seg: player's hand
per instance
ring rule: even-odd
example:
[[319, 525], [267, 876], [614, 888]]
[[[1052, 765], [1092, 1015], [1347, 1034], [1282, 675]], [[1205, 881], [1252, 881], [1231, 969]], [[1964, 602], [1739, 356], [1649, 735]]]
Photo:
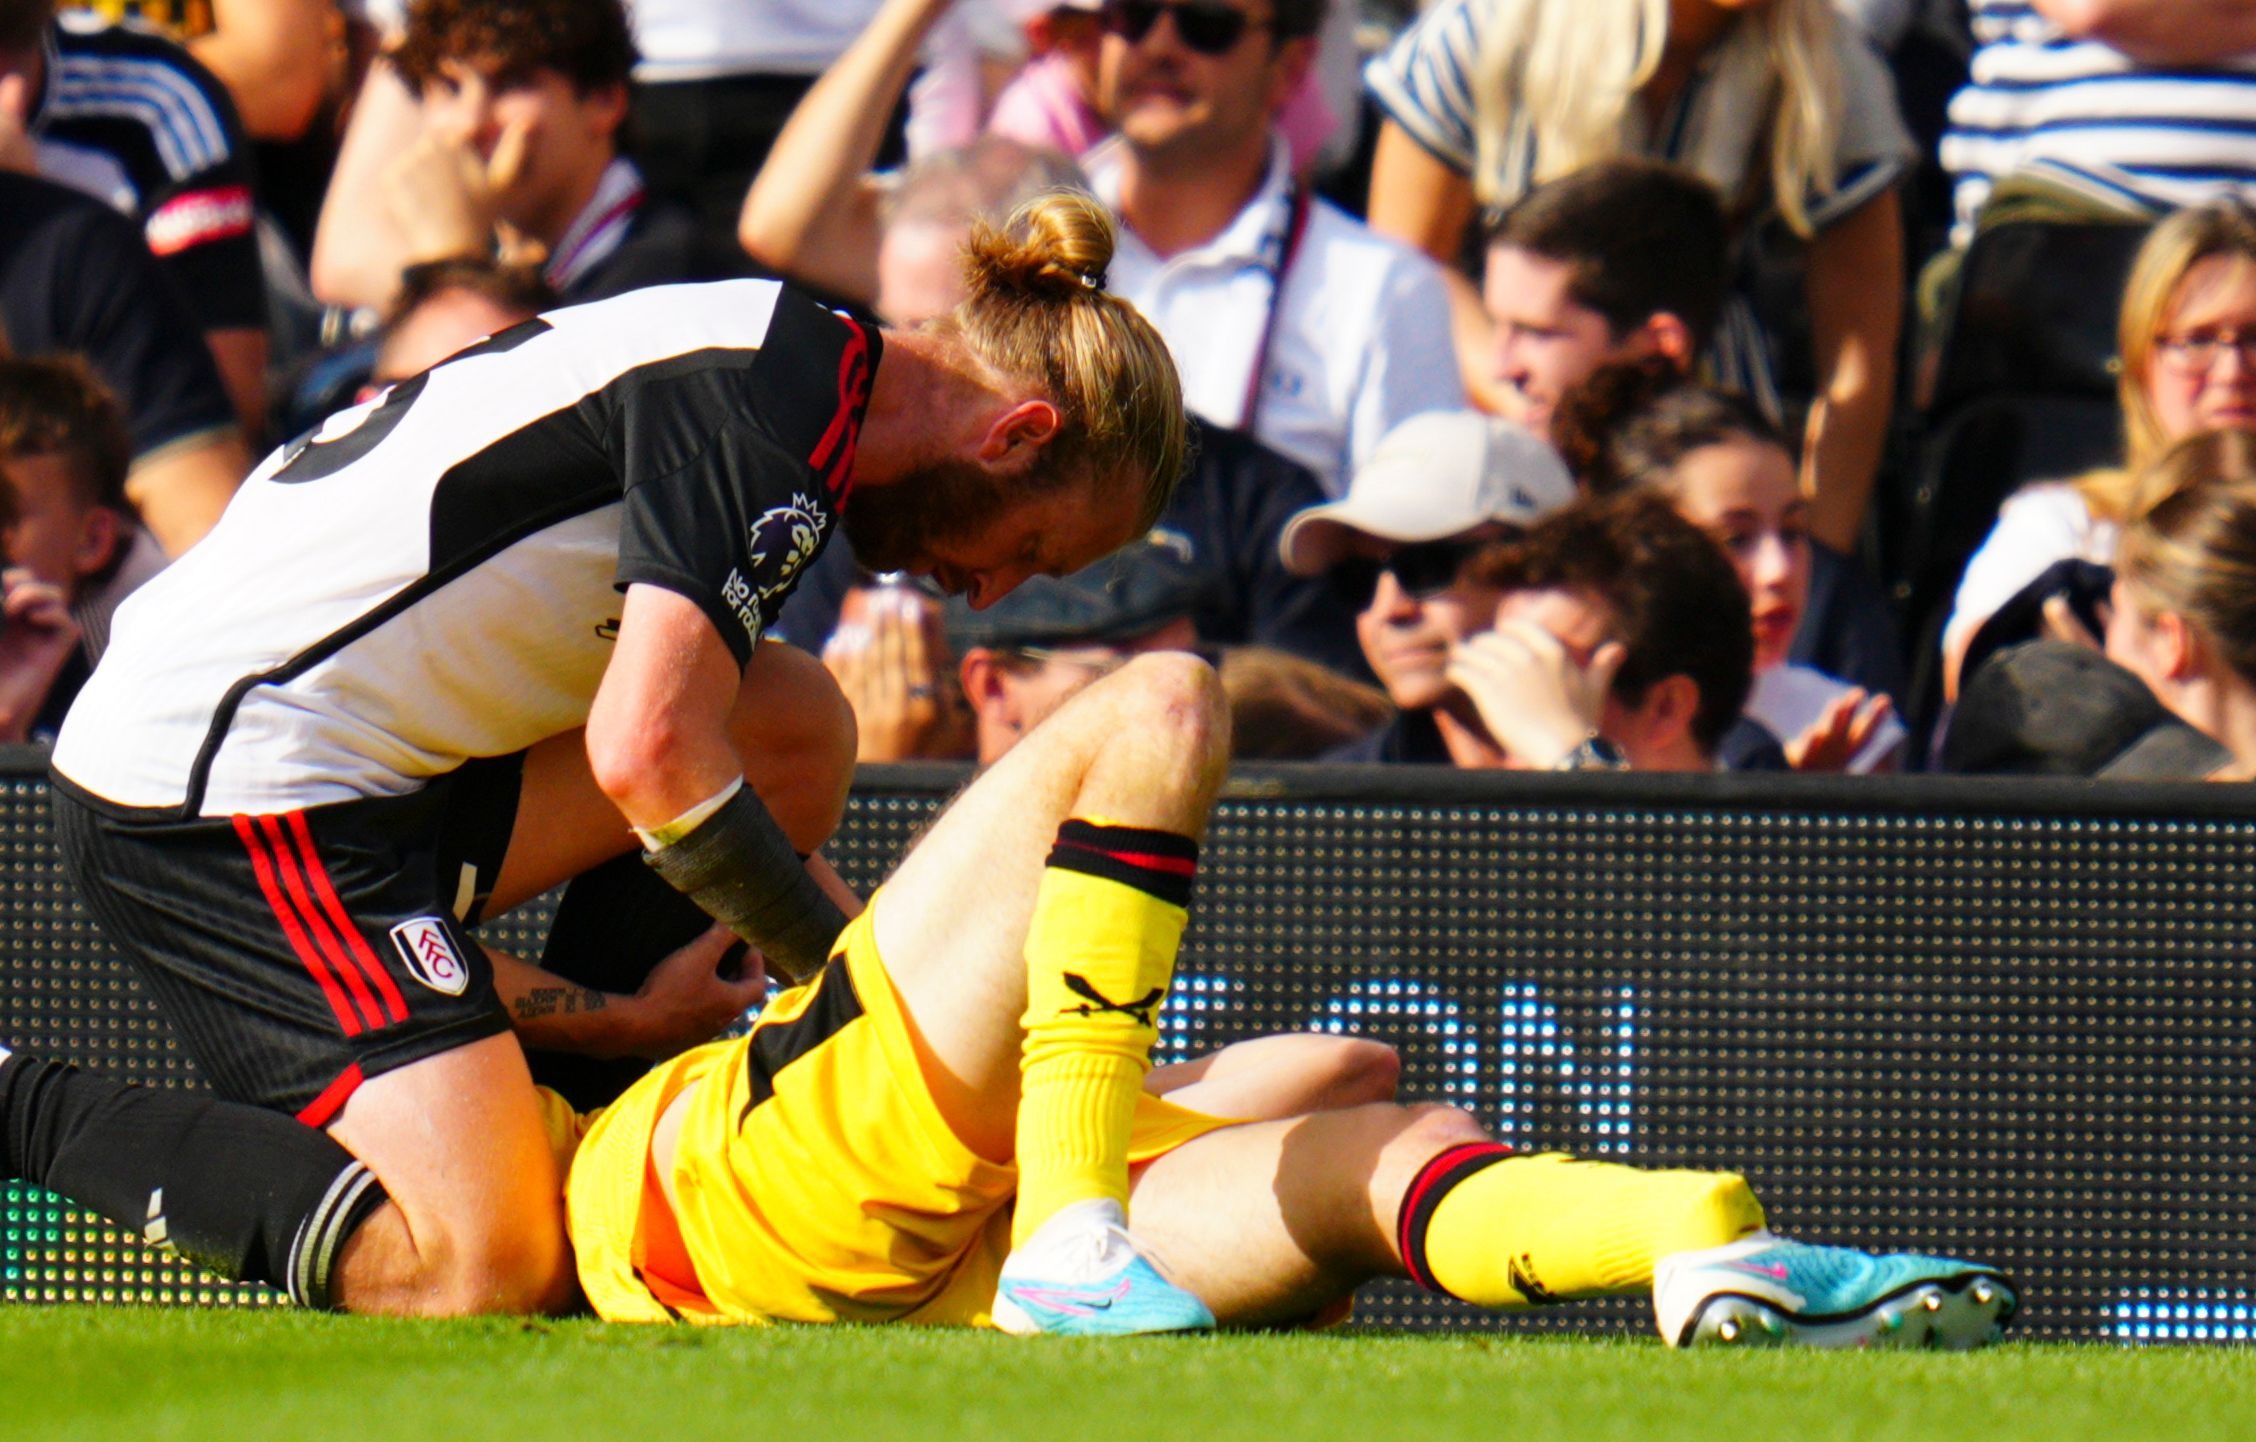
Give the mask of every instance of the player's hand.
[[1783, 747], [1791, 767], [1798, 772], [1836, 773], [1846, 771], [1892, 713], [1892, 703], [1885, 694], [1870, 695], [1861, 688], [1853, 688], [1832, 702], [1815, 722], [1799, 736], [1785, 741]]
[[763, 957], [718, 923], [658, 963], [643, 982], [632, 1002], [638, 1013], [636, 1053], [656, 1061], [710, 1040], [741, 1020], [747, 1010], [764, 1002], [768, 987]]
[[0, 741], [24, 742], [55, 682], [75, 651], [81, 634], [62, 589], [32, 578], [28, 570], [15, 567], [0, 573], [0, 680]]
[[968, 750], [968, 720], [956, 683], [939, 602], [905, 586], [854, 589], [842, 607], [840, 624], [823, 648], [822, 658], [854, 710], [858, 727], [857, 761], [872, 762], [956, 756]]
[[29, 175], [38, 173], [37, 145], [28, 128], [32, 96], [29, 82], [21, 75], [0, 76], [0, 170]]
[[489, 158], [468, 142], [427, 131], [387, 166], [382, 179], [387, 205], [406, 242], [406, 255], [410, 264], [492, 252], [501, 198], [522, 176], [529, 139], [530, 123], [519, 119], [505, 127]]
[[1483, 723], [1507, 755], [1507, 765], [1520, 769], [1548, 769], [1564, 759], [1595, 733], [1613, 680], [1627, 654], [1620, 642], [1605, 642], [1583, 663], [1557, 636], [1531, 621], [1515, 617], [1453, 646], [1445, 676], [1472, 701]]

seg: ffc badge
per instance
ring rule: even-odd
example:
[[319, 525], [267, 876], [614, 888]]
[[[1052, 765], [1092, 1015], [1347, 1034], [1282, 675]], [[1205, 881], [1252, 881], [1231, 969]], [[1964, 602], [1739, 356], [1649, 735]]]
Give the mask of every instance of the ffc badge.
[[458, 953], [441, 921], [433, 917], [423, 917], [404, 922], [391, 929], [390, 936], [414, 977], [429, 989], [450, 996], [461, 996], [469, 984], [469, 970]]

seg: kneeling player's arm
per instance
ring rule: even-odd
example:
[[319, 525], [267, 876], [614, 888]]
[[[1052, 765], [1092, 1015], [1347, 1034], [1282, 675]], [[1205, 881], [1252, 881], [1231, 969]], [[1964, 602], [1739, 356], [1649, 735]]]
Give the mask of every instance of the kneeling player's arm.
[[772, 969], [794, 982], [810, 978], [822, 965], [847, 920], [842, 910], [816, 879], [759, 797], [740, 779], [664, 827], [638, 831], [645, 845], [645, 860], [665, 879], [737, 935], [759, 947]]
[[492, 966], [495, 989], [520, 1041], [529, 1048], [575, 1052], [601, 1058], [637, 1054], [629, 999], [572, 982], [525, 960], [489, 947], [485, 949]]
[[673, 953], [655, 968], [639, 991], [631, 995], [609, 993], [563, 978], [521, 958], [487, 948], [497, 992], [520, 1042], [530, 1049], [569, 1052], [601, 1058], [633, 1056], [658, 1060], [715, 1038], [766, 997], [765, 975], [756, 965], [730, 976], [732, 953], [743, 949], [717, 927]]

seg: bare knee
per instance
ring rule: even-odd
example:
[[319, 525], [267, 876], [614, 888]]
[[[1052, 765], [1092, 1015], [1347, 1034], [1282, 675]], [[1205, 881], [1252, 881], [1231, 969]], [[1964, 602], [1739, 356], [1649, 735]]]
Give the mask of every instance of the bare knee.
[[1392, 1234], [1391, 1226], [1420, 1173], [1431, 1160], [1454, 1147], [1493, 1140], [1469, 1113], [1442, 1103], [1422, 1103], [1405, 1106], [1391, 1105], [1368, 1109], [1392, 1114], [1389, 1132], [1369, 1172], [1368, 1195], [1373, 1217]]
[[1290, 1039], [1299, 1044], [1290, 1055], [1290, 1072], [1299, 1089], [1292, 1112], [1339, 1110], [1393, 1102], [1400, 1075], [1400, 1057], [1392, 1045], [1364, 1038], [1303, 1033]]
[[378, 1208], [347, 1241], [339, 1262], [333, 1292], [342, 1309], [364, 1315], [447, 1317], [494, 1314], [548, 1314], [567, 1309], [576, 1287], [559, 1204], [551, 1213], [521, 1213], [505, 1220], [481, 1218], [466, 1226], [413, 1225], [395, 1203]]
[[1188, 755], [1226, 764], [1229, 746], [1229, 708], [1216, 670], [1199, 658], [1186, 652], [1153, 652], [1138, 656], [1116, 673], [1120, 689], [1124, 691], [1122, 724], [1150, 734], [1164, 734]]
[[1332, 1105], [1341, 1107], [1394, 1101], [1402, 1074], [1399, 1052], [1392, 1045], [1364, 1038], [1344, 1038], [1330, 1059], [1332, 1074], [1326, 1093]]
[[1407, 1104], [1400, 1109], [1409, 1114], [1413, 1121], [1404, 1134], [1404, 1139], [1445, 1145], [1457, 1145], [1468, 1141], [1481, 1142], [1493, 1140], [1473, 1115], [1452, 1104], [1431, 1101]]

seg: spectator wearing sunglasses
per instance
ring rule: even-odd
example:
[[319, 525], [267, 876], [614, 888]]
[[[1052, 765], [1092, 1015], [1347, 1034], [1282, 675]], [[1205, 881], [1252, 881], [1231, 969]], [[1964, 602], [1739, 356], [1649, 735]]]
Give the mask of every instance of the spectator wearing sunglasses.
[[1543, 441], [1504, 421], [1463, 410], [1417, 415], [1388, 433], [1361, 468], [1345, 499], [1301, 512], [1287, 527], [1279, 544], [1287, 567], [1305, 576], [1375, 565], [1376, 579], [1356, 626], [1362, 652], [1399, 714], [1384, 727], [1332, 753], [1329, 760], [1473, 765], [1500, 765], [1500, 752], [1471, 702], [1447, 677], [1452, 648], [1492, 623], [1502, 592], [1467, 574], [1467, 565], [1486, 545], [1515, 535], [1573, 500], [1576, 490], [1563, 462]]
[[1464, 404], [1449, 333], [1447, 296], [1437, 266], [1312, 196], [1294, 177], [1276, 119], [1312, 64], [1324, 0], [1106, 0], [1098, 101], [1119, 135], [1082, 158], [1094, 189], [1125, 225], [1108, 283], [1152, 319], [1176, 356], [1189, 408], [1207, 422], [1245, 431], [1313, 472], [1333, 497], [1389, 429], [1412, 414]]

